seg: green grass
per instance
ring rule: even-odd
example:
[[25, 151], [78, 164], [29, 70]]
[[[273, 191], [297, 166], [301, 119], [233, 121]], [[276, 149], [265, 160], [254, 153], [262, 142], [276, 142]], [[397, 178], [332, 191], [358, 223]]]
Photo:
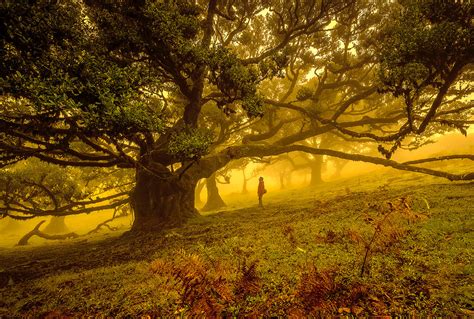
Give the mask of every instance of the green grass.
[[[74, 241], [39, 247], [6, 249], [0, 252], [1, 271], [0, 316], [28, 316], [63, 315], [76, 317], [82, 315], [118, 317], [149, 315], [162, 317], [187, 316], [204, 312], [210, 317], [217, 315], [267, 317], [348, 315], [371, 316], [380, 315], [431, 316], [467, 316], [473, 314], [473, 265], [474, 223], [471, 216], [474, 211], [474, 185], [470, 183], [450, 183], [440, 179], [405, 173], [383, 171], [379, 173], [325, 184], [315, 188], [295, 189], [270, 193], [265, 198], [266, 208], [260, 209], [246, 198], [237, 195], [227, 199], [228, 208], [192, 220], [184, 227], [145, 236], [118, 237], [121, 232], [109, 234], [109, 238]], [[409, 221], [402, 218], [393, 219], [402, 235], [387, 241], [384, 247], [373, 247], [367, 273], [361, 277], [360, 273], [365, 247], [361, 240], [356, 240], [352, 234], [369, 240], [376, 228], [363, 219], [370, 216], [377, 219], [377, 210], [368, 206], [395, 202], [401, 198], [409, 198], [412, 211], [419, 217]], [[185, 290], [192, 286], [192, 290], [207, 296], [205, 300]], [[256, 266], [254, 274], [250, 269], [252, 264]]]

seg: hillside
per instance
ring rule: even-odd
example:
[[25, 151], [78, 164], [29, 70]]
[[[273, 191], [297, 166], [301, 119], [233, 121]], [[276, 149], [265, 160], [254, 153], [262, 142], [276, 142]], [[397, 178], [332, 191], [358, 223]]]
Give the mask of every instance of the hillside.
[[[294, 189], [268, 193], [265, 209], [259, 209], [246, 198], [236, 195], [226, 199], [230, 206], [224, 211], [214, 212], [191, 221], [184, 227], [157, 234], [131, 236], [121, 230], [59, 243], [21, 248], [11, 248], [0, 250], [0, 317], [76, 317], [84, 315], [114, 317], [138, 316], [185, 317], [193, 315], [249, 317], [354, 315], [361, 316], [385, 315], [436, 316], [450, 317], [473, 314], [473, 272], [474, 223], [472, 218], [474, 197], [474, 183], [452, 183], [430, 177], [386, 170], [381, 170], [373, 174], [327, 183], [315, 188]], [[461, 162], [456, 169], [466, 169], [471, 164]]]

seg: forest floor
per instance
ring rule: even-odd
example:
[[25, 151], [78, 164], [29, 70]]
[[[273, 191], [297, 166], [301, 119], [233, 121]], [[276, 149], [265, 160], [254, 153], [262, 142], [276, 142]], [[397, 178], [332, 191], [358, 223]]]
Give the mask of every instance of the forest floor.
[[[196, 315], [211, 317], [320, 317], [335, 316], [347, 318], [356, 316], [467, 317], [474, 315], [473, 249], [474, 245], [474, 183], [452, 182], [433, 177], [384, 170], [377, 173], [323, 184], [314, 188], [294, 189], [266, 194], [266, 208], [250, 207], [247, 199], [235, 195], [226, 210], [210, 213], [190, 221], [183, 227], [152, 234], [127, 235], [126, 229], [52, 244], [0, 249], [0, 317], [80, 317], [85, 315], [97, 317], [186, 317]], [[461, 163], [459, 168], [472, 170], [472, 164]]]

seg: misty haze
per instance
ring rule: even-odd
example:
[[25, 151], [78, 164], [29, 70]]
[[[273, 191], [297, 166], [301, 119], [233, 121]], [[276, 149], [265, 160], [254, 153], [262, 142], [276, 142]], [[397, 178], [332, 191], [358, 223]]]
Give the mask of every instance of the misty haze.
[[379, 318], [474, 317], [473, 282], [474, 211], [474, 4], [470, 1], [269, 0], [247, 1], [223, 0], [70, 0], [44, 1], [4, 0], [0, 4], [0, 318]]

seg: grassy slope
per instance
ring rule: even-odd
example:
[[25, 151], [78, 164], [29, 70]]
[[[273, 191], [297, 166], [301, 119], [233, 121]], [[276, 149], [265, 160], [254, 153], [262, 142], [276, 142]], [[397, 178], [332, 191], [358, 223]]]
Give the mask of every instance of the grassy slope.
[[[203, 311], [212, 317], [217, 313], [251, 316], [293, 316], [339, 314], [379, 315], [384, 314], [454, 315], [473, 314], [473, 243], [474, 184], [470, 183], [449, 183], [435, 178], [384, 170], [379, 173], [337, 182], [326, 183], [318, 188], [271, 193], [266, 198], [267, 205], [263, 210], [250, 205], [236, 195], [229, 202], [231, 208], [244, 204], [246, 208], [216, 212], [190, 221], [185, 227], [147, 236], [118, 237], [118, 232], [109, 239], [68, 242], [42, 247], [8, 249], [0, 252], [0, 316], [41, 315], [103, 315], [118, 317], [150, 314], [163, 316], [196, 314]], [[368, 206], [394, 203], [401, 197], [408, 198], [412, 210], [419, 217], [408, 222], [401, 218], [395, 220], [398, 233], [379, 245], [373, 247], [367, 274], [359, 276], [364, 253], [364, 240], [369, 241], [376, 228], [363, 219], [371, 216], [377, 220], [377, 209]]]

